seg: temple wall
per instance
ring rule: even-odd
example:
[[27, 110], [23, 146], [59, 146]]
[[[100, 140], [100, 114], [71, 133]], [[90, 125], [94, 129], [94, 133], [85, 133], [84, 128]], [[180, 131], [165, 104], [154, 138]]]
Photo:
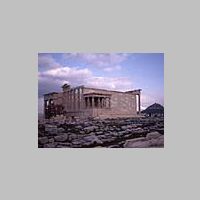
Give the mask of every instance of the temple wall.
[[[122, 92], [112, 91], [100, 89], [87, 88], [83, 87], [77, 87], [65, 91], [60, 93], [51, 93], [47, 95], [44, 96], [44, 101], [49, 101], [50, 99], [54, 101], [54, 105], [59, 105], [63, 106], [63, 114], [67, 116], [68, 117], [78, 117], [82, 118], [93, 117], [107, 118], [126, 117], [133, 117], [137, 115], [137, 110], [136, 95], [134, 94]], [[105, 102], [110, 104], [105, 107], [99, 107], [98, 106], [90, 107], [92, 106], [86, 107], [85, 95], [90, 94], [92, 93], [101, 94], [108, 98], [109, 102]]]
[[105, 118], [114, 117], [112, 118], [119, 117], [132, 117], [137, 115], [136, 96], [137, 95], [123, 93], [121, 92], [109, 91], [105, 90], [97, 89], [84, 88], [84, 94], [95, 92], [98, 93], [111, 94], [111, 107], [106, 109], [96, 108], [94, 108], [93, 116], [96, 117], [101, 117]]

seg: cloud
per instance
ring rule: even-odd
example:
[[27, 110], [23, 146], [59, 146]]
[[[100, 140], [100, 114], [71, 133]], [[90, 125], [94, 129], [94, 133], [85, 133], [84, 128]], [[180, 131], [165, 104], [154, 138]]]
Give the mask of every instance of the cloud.
[[[129, 54], [127, 53], [63, 53], [62, 56], [62, 60], [65, 61], [78, 61], [85, 64], [86, 66], [90, 67], [97, 68], [106, 72], [110, 72], [123, 69], [122, 68], [122, 63], [128, 58]], [[64, 67], [53, 58], [52, 54], [44, 53], [39, 53], [38, 56], [38, 66], [41, 70], [45, 70], [59, 68]]]
[[54, 69], [48, 70], [44, 72], [39, 73], [39, 76], [42, 77], [49, 77], [56, 78], [61, 80], [65, 79], [80, 78], [78, 77], [87, 78], [89, 76], [91, 76], [91, 70], [90, 72], [87, 68], [81, 69], [80, 69], [77, 67], [72, 67], [72, 68], [65, 66], [67, 67], [62, 67]]
[[122, 68], [121, 64], [127, 59], [128, 55], [129, 54], [123, 53], [73, 53], [71, 54], [63, 54], [63, 58], [66, 60], [79, 60], [86, 64], [86, 65], [91, 67], [95, 67], [104, 71], [110, 72], [112, 71], [119, 70]]
[[111, 71], [117, 70], [121, 70], [122, 67], [119, 65], [115, 65], [117, 66], [109, 67], [104, 68], [104, 71], [110, 72]]
[[39, 86], [38, 93], [39, 97], [40, 97], [47, 93], [52, 92], [60, 92], [61, 90], [61, 86], [65, 83], [72, 84], [70, 85], [75, 86], [82, 85], [87, 79], [87, 78], [91, 77], [92, 74], [91, 73], [88, 69], [84, 69], [65, 67], [61, 67], [63, 68], [59, 68], [47, 70], [43, 72], [39, 72], [38, 75], [38, 82]]
[[97, 77], [93, 76], [86, 80], [85, 85], [89, 87], [100, 88], [104, 89], [108, 89], [115, 90], [124, 91], [128, 90], [133, 89], [133, 85], [131, 81], [128, 78], [124, 77], [115, 77], [117, 78], [109, 77]]
[[133, 88], [133, 84], [132, 83], [128, 78], [124, 77], [115, 77], [117, 78], [110, 77], [106, 77], [94, 76], [90, 70], [86, 68], [82, 69], [81, 69], [77, 67], [72, 68], [68, 67], [65, 67], [61, 68], [51, 69], [43, 72], [39, 72], [39, 96], [43, 95], [44, 93], [48, 93], [49, 91], [58, 90], [60, 91], [60, 87], [65, 83], [67, 83], [73, 86], [84, 85], [90, 87], [106, 89], [119, 90], [128, 90]]
[[50, 54], [44, 54], [40, 53], [42, 54], [38, 54], [38, 67], [44, 69], [54, 68], [58, 68], [63, 67], [58, 63], [56, 62]]

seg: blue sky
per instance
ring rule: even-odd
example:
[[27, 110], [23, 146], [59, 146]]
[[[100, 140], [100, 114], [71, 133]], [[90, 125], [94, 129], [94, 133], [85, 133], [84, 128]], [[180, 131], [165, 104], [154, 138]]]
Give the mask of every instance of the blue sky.
[[38, 74], [39, 88], [38, 92], [39, 98], [39, 112], [42, 112], [43, 100], [42, 96], [46, 93], [56, 91], [61, 91], [61, 85], [65, 83], [71, 84], [73, 86], [83, 85], [96, 88], [110, 89], [114, 90], [123, 91], [137, 89], [142, 89], [142, 96], [141, 101], [143, 109], [156, 102], [164, 105], [164, 53], [40, 53], [38, 56]]

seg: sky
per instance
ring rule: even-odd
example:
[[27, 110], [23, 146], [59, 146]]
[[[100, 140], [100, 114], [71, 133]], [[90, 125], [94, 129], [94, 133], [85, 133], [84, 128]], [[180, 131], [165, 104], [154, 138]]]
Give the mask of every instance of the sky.
[[144, 109], [154, 103], [158, 103], [164, 105], [164, 53], [38, 53], [38, 112], [43, 113], [43, 95], [50, 92], [62, 92], [61, 86], [66, 83], [70, 84], [73, 87], [81, 85], [95, 88], [115, 90], [118, 91], [124, 91], [138, 89], [142, 89], [141, 94], [141, 108]]

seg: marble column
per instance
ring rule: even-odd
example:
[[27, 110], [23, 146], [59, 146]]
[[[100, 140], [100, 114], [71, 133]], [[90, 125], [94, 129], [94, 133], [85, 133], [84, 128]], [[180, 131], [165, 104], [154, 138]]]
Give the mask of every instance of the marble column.
[[84, 107], [86, 110], [87, 106], [87, 97], [84, 97], [83, 101], [84, 99]]
[[67, 91], [67, 110], [71, 109], [70, 108], [70, 93], [71, 92]]
[[78, 94], [77, 97], [78, 95], [77, 102], [77, 110], [80, 110], [80, 88], [76, 89], [78, 90]]
[[100, 108], [100, 98], [98, 96], [98, 101], [97, 108]]
[[141, 112], [141, 106], [140, 97], [140, 93], [138, 96], [138, 107], [139, 115]]
[[108, 108], [108, 98], [106, 96], [105, 101], [105, 108]]
[[86, 97], [86, 108], [89, 108], [89, 97]]
[[43, 109], [45, 117], [46, 119], [47, 117], [46, 110], [48, 106], [48, 100], [44, 100], [44, 105]]
[[105, 98], [103, 96], [102, 101], [102, 108], [106, 107], [105, 106], [104, 103], [105, 105]]
[[76, 110], [76, 98], [75, 89], [73, 89], [73, 110]]
[[108, 97], [109, 101], [109, 108], [111, 108], [111, 99], [109, 98]]
[[102, 109], [102, 98], [100, 98], [100, 106]]
[[72, 112], [73, 108], [73, 91], [71, 89], [70, 94], [70, 109]]
[[92, 97], [92, 106], [90, 107], [94, 108], [94, 97]]

